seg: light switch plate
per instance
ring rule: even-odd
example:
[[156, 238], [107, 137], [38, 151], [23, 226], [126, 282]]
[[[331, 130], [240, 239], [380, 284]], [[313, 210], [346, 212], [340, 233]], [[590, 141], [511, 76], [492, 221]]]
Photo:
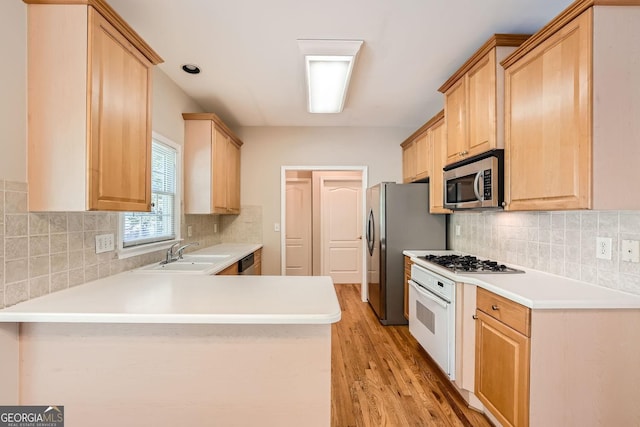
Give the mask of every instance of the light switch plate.
[[187, 227], [187, 235], [188, 237], [192, 237], [193, 232], [192, 227], [193, 226], [189, 225]]
[[608, 260], [612, 260], [612, 239], [605, 237], [597, 237], [596, 242], [596, 258], [601, 259]]
[[112, 251], [114, 250], [114, 234], [105, 234], [101, 235], [95, 235], [96, 249], [96, 254]]

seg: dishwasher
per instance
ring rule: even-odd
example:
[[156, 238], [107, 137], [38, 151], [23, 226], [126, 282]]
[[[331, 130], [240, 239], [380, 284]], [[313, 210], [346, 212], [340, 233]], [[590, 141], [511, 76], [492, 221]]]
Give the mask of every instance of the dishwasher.
[[238, 275], [254, 275], [255, 273], [254, 256], [254, 252], [242, 258], [238, 263]]

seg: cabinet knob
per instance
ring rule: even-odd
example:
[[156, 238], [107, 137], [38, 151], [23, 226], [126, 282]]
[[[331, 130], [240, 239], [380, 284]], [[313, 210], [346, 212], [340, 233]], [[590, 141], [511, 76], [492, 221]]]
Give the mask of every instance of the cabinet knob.
[[468, 150], [467, 152], [466, 150], [459, 153], [460, 156], [464, 156], [468, 154]]
[[499, 307], [497, 305], [493, 305], [491, 306], [492, 310], [499, 310]]

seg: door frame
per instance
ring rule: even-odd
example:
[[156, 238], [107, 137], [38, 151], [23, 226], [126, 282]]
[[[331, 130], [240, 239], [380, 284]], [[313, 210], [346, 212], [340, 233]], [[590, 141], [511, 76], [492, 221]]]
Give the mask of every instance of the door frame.
[[[280, 213], [281, 236], [280, 240], [281, 268], [281, 276], [286, 274], [286, 173], [288, 171], [299, 171], [303, 170], [316, 171], [360, 171], [362, 174], [362, 196], [361, 205], [363, 214], [366, 210], [366, 191], [368, 187], [368, 166], [281, 166], [281, 202]], [[362, 301], [366, 303], [368, 294], [367, 290], [366, 269], [367, 256], [365, 239], [362, 239], [361, 246], [362, 265], [361, 294]], [[362, 235], [365, 236], [366, 221], [362, 220]]]

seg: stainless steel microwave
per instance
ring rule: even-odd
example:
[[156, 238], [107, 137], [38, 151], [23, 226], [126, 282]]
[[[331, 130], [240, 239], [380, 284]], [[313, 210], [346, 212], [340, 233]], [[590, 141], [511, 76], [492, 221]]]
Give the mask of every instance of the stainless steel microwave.
[[444, 207], [451, 209], [476, 209], [503, 208], [503, 178], [504, 174], [503, 157], [503, 150], [497, 149], [480, 155], [455, 163], [444, 168]]

